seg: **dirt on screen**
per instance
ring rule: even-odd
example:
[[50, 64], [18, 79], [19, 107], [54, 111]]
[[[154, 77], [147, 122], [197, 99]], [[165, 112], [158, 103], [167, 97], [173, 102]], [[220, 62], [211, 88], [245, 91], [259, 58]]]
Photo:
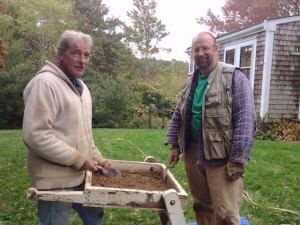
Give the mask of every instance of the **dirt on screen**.
[[122, 175], [120, 178], [117, 178], [106, 176], [102, 174], [95, 172], [92, 175], [92, 186], [103, 187], [115, 188], [126, 189], [134, 189], [152, 191], [165, 191], [168, 189], [160, 174], [150, 173], [131, 173], [127, 171], [121, 171]]

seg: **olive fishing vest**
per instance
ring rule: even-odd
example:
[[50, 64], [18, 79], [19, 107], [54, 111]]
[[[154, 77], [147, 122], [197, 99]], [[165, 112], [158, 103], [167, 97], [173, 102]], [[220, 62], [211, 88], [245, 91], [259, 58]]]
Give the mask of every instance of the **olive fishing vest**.
[[[203, 137], [204, 155], [206, 160], [217, 159], [221, 159], [229, 157], [232, 143], [233, 135], [232, 112], [233, 101], [232, 92], [232, 81], [233, 73], [236, 67], [218, 61], [216, 69], [209, 75], [205, 96], [204, 103], [202, 107], [202, 123]], [[190, 126], [188, 117], [186, 116], [191, 112], [186, 112], [192, 108], [187, 106], [191, 103], [192, 96], [191, 93], [192, 80], [193, 76], [188, 78], [188, 79], [186, 84], [181, 93], [181, 105], [180, 109], [182, 118], [182, 126], [179, 135], [178, 143], [181, 149], [186, 148], [186, 141], [187, 127]]]

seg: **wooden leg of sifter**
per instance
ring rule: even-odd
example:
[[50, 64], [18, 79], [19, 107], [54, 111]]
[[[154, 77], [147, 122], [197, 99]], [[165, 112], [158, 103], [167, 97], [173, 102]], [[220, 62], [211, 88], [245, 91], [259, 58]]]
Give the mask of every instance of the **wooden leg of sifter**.
[[[163, 195], [164, 202], [165, 202], [166, 209], [167, 210], [160, 213], [160, 218], [162, 222], [162, 219], [166, 219], [166, 215], [168, 217], [169, 221], [164, 221], [167, 223], [161, 223], [164, 225], [186, 225], [186, 224], [183, 212], [179, 198], [179, 197], [176, 191], [172, 189], [168, 189]], [[162, 214], [164, 213], [165, 215]]]

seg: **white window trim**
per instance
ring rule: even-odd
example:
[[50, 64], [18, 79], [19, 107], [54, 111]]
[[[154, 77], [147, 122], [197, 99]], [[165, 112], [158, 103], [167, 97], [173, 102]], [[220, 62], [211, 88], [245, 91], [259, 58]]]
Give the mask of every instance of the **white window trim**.
[[255, 66], [256, 52], [257, 40], [255, 39], [251, 39], [249, 40], [243, 41], [232, 44], [224, 47], [224, 56], [223, 60], [225, 63], [226, 51], [234, 49], [235, 52], [234, 63], [235, 66], [240, 67], [239, 63], [240, 61], [240, 57], [241, 51], [240, 53], [241, 48], [247, 46], [251, 45], [252, 47], [251, 62], [250, 77], [250, 81], [252, 89], [254, 90], [254, 84], [255, 70]]
[[266, 30], [265, 46], [264, 53], [264, 65], [263, 70], [262, 85], [261, 102], [260, 113], [260, 117], [268, 120], [268, 118], [266, 118], [269, 108], [270, 89], [271, 77], [272, 66], [273, 52], [274, 37], [275, 33], [274, 30]]
[[300, 97], [299, 100], [299, 107], [298, 120], [300, 120]]

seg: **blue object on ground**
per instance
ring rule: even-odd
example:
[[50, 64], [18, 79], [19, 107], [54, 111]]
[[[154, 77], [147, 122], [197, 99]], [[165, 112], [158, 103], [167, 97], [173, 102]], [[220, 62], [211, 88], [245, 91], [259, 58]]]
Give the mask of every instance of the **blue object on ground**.
[[249, 224], [246, 218], [242, 216], [240, 218], [241, 225], [249, 225]]
[[[241, 216], [240, 219], [241, 225], [249, 225], [248, 221], [247, 220], [244, 216]], [[197, 223], [195, 222], [191, 223], [186, 224], [188, 225], [197, 225]]]

